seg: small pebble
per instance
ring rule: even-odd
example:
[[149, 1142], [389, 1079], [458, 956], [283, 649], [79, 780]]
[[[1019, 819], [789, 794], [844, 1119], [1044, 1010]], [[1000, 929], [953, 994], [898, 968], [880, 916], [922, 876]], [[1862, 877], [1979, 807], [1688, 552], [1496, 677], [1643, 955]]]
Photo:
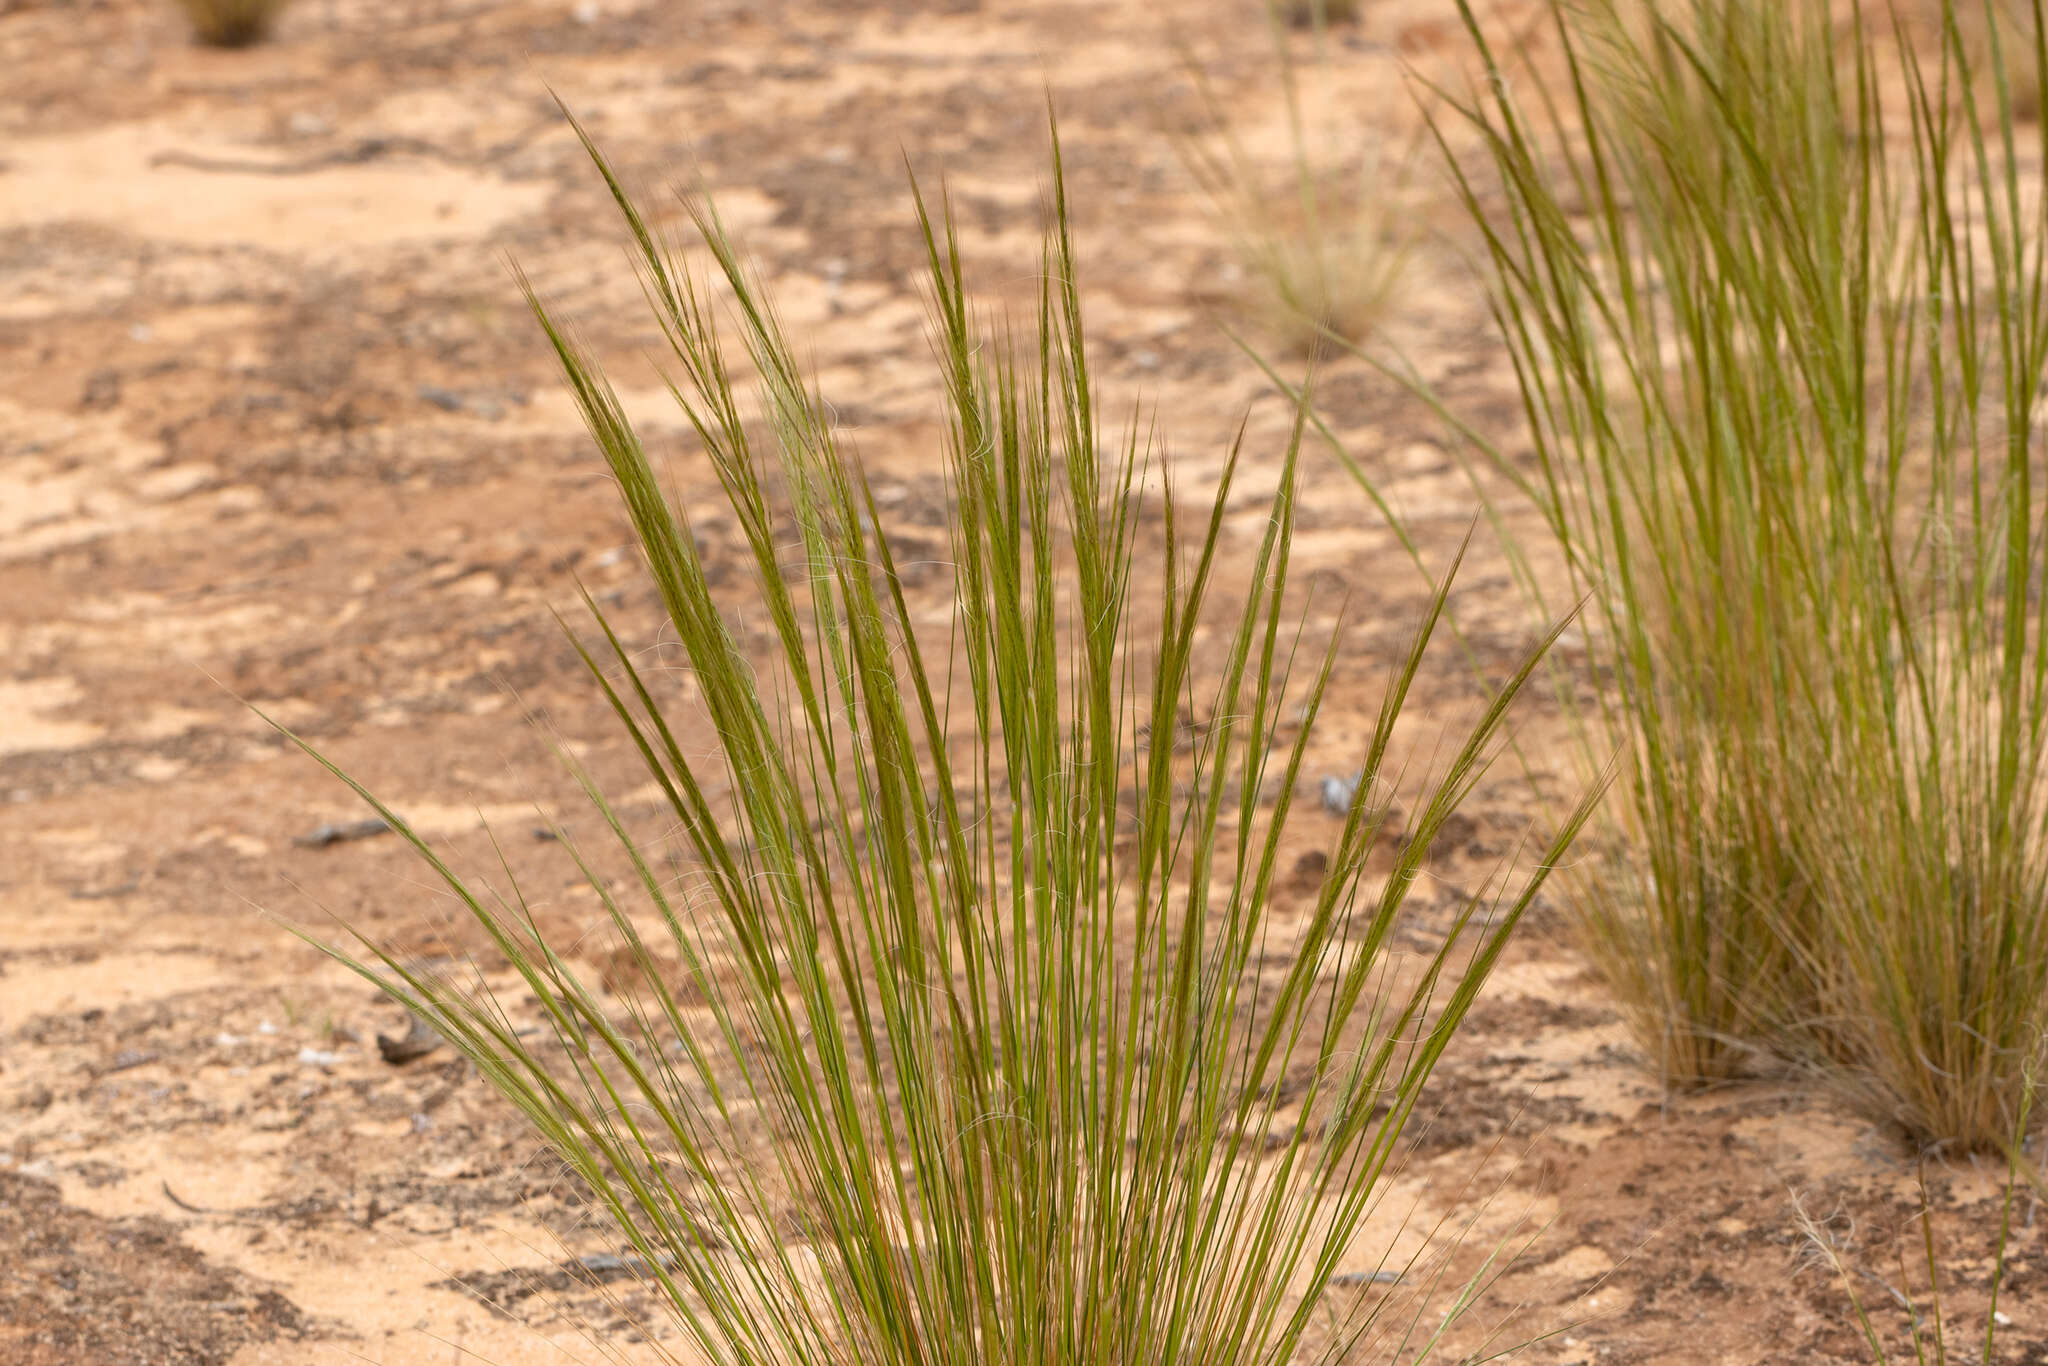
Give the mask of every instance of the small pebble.
[[379, 1033], [375, 1038], [380, 1055], [388, 1064], [400, 1065], [432, 1052], [444, 1043], [443, 1037], [427, 1022], [408, 1011], [408, 1028], [405, 1035], [395, 1038]]
[[307, 1047], [300, 1050], [298, 1054], [298, 1060], [302, 1065], [327, 1067], [339, 1062], [339, 1055], [334, 1052]]
[[[652, 1271], [645, 1259], [634, 1253], [618, 1254], [599, 1253], [583, 1255], [575, 1259], [573, 1265], [602, 1281], [623, 1277], [651, 1277]], [[661, 1260], [664, 1269], [674, 1270], [676, 1265], [672, 1258], [662, 1255]]]
[[294, 837], [293, 843], [301, 847], [318, 848], [338, 843], [367, 838], [389, 832], [393, 827], [381, 818], [370, 818], [352, 822], [322, 824], [306, 834]]
[[1321, 782], [1321, 800], [1326, 810], [1335, 815], [1348, 815], [1363, 777], [1362, 772], [1348, 777], [1333, 775], [1324, 777]]

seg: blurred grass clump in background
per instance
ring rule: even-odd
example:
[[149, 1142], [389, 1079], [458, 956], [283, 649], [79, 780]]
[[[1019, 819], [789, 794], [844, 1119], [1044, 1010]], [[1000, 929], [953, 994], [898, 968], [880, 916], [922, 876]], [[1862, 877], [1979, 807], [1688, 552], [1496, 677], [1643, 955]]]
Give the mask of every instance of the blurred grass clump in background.
[[2048, 68], [2039, 12], [1947, 3], [1914, 15], [1768, 0], [1551, 0], [1546, 37], [1504, 56], [1462, 5], [1483, 77], [1436, 125], [1490, 268], [1493, 310], [1516, 367], [1532, 452], [1481, 446], [1490, 470], [1537, 510], [1587, 611], [1602, 700], [1577, 714], [1591, 754], [1623, 750], [1626, 774], [1576, 889], [1587, 939], [1653, 1061], [1675, 1086], [1714, 1081], [1770, 1056], [1818, 1065], [1922, 1143], [2007, 1149], [2028, 1102], [2048, 1004], [2048, 640], [2042, 633], [2044, 471], [2036, 419], [2048, 349], [2042, 131], [2029, 95]]
[[249, 46], [267, 37], [277, 18], [291, 0], [178, 0], [198, 40], [209, 45], [228, 48]]
[[[1470, 1279], [1435, 1300], [1420, 1268], [1413, 1313], [1377, 1294], [1323, 1298], [1374, 1203], [1431, 1071], [1584, 812], [1566, 822], [1534, 868], [1443, 914], [1425, 952], [1393, 952], [1408, 895], [1434, 840], [1484, 769], [1537, 655], [1506, 680], [1421, 793], [1398, 847], [1367, 796], [1397, 775], [1389, 749], [1441, 611], [1453, 566], [1383, 691], [1353, 800], [1314, 889], [1282, 895], [1282, 852], [1295, 790], [1337, 662], [1336, 642], [1304, 654], [1289, 590], [1299, 423], [1255, 547], [1225, 545], [1235, 452], [1202, 520], [1187, 526], [1139, 421], [1105, 440], [1087, 360], [1062, 187], [1057, 177], [1034, 346], [1018, 350], [972, 315], [950, 224], [921, 213], [953, 498], [951, 611], [914, 613], [867, 484], [713, 211], [691, 207], [724, 309], [599, 162], [637, 245], [636, 262], [678, 368], [674, 391], [717, 471], [753, 565], [744, 601], [717, 600], [697, 543], [604, 377], [536, 300], [536, 310], [620, 489], [687, 669], [651, 672], [596, 608], [597, 642], [583, 658], [666, 805], [688, 872], [672, 881], [589, 780], [585, 783], [634, 875], [618, 885], [583, 864], [632, 981], [606, 999], [539, 929], [517, 896], [472, 887], [391, 814], [516, 974], [505, 1000], [530, 992], [543, 1028], [525, 1032], [477, 979], [436, 978], [373, 946], [354, 965], [453, 1041], [562, 1153], [651, 1272], [662, 1302], [709, 1361], [1280, 1363], [1316, 1328], [1319, 1356], [1417, 1357], [1470, 1300]], [[773, 638], [766, 657], [748, 654], [730, 622], [737, 608]], [[1209, 601], [1222, 564], [1250, 592]], [[1391, 873], [1366, 873], [1374, 848], [1398, 848]]]
[[[1324, 52], [1331, 23], [1356, 21], [1356, 8], [1315, 0], [1296, 9], [1276, 3], [1268, 9], [1268, 29], [1284, 99], [1285, 166], [1266, 156], [1254, 130], [1237, 117], [1192, 53], [1182, 55], [1203, 109], [1199, 134], [1179, 139], [1181, 158], [1207, 197], [1215, 219], [1227, 233], [1244, 281], [1236, 304], [1257, 331], [1294, 357], [1323, 355], [1333, 344], [1360, 342], [1373, 334], [1395, 308], [1420, 235], [1413, 227], [1407, 156], [1383, 144], [1373, 130], [1387, 126], [1386, 117], [1360, 118], [1324, 87], [1332, 74]], [[1288, 28], [1310, 28], [1317, 59], [1301, 63], [1294, 54]], [[1342, 127], [1328, 123], [1324, 113], [1337, 108], [1351, 115]], [[1398, 86], [1388, 85], [1387, 99], [1398, 98]]]
[[1298, 29], [1320, 29], [1333, 25], [1354, 24], [1361, 18], [1362, 0], [1271, 0], [1270, 11], [1279, 14], [1289, 26]]

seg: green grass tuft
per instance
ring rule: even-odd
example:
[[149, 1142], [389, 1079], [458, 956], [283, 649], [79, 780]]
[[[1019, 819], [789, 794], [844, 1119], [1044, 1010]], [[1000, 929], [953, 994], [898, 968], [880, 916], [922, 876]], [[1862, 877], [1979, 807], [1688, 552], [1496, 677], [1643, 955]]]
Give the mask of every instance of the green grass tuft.
[[[1321, 1299], [1370, 1210], [1431, 1072], [1584, 812], [1567, 821], [1530, 871], [1453, 910], [1434, 949], [1395, 952], [1405, 901], [1435, 838], [1484, 769], [1540, 652], [1509, 677], [1421, 795], [1389, 876], [1365, 873], [1388, 810], [1368, 797], [1396, 776], [1391, 741], [1444, 605], [1440, 590], [1381, 692], [1358, 792], [1307, 900], [1280, 902], [1282, 843], [1320, 707], [1337, 681], [1337, 643], [1306, 653], [1288, 602], [1301, 426], [1287, 447], [1257, 546], [1226, 545], [1235, 451], [1203, 519], [1186, 525], [1168, 495], [1156, 528], [1139, 514], [1170, 488], [1137, 423], [1105, 440], [1087, 358], [1058, 158], [1034, 348], [1018, 352], [975, 322], [950, 224], [920, 209], [954, 499], [951, 624], [921, 634], [869, 489], [713, 210], [692, 204], [695, 233], [731, 303], [725, 316], [592, 150], [631, 232], [646, 293], [673, 350], [675, 393], [716, 469], [753, 562], [746, 616], [774, 641], [766, 659], [744, 649], [691, 535], [606, 379], [536, 297], [533, 305], [621, 492], [688, 670], [687, 711], [668, 672], [651, 673], [598, 609], [585, 663], [664, 800], [689, 871], [674, 884], [588, 779], [589, 795], [636, 874], [617, 885], [584, 867], [624, 953], [610, 970], [639, 980], [607, 1001], [536, 926], [519, 899], [474, 888], [364, 788], [350, 784], [417, 847], [537, 1001], [543, 1029], [531, 1036], [479, 985], [421, 974], [394, 952], [331, 950], [437, 1028], [560, 1152], [656, 1277], [658, 1296], [705, 1358], [715, 1362], [1262, 1363], [1286, 1361], [1314, 1322], [1332, 1360], [1369, 1338], [1378, 1356], [1420, 1359], [1443, 1327], [1373, 1296]], [[760, 421], [737, 393], [742, 365], [759, 384]], [[1183, 747], [1184, 713], [1208, 718]]]
[[1590, 593], [1589, 636], [1609, 690], [1585, 731], [1596, 752], [1618, 744], [1628, 762], [1596, 870], [1578, 888], [1588, 940], [1657, 1065], [1678, 1086], [1717, 1080], [1767, 1053], [1819, 1066], [1921, 1142], [2001, 1149], [2031, 1098], [2031, 1066], [2048, 1013], [2048, 634], [2043, 631], [2042, 451], [2036, 423], [2048, 346], [2048, 219], [2039, 172], [2048, 140], [2014, 98], [2048, 69], [2037, 6], [2014, 31], [1945, 3], [1934, 50], [1856, 10], [1845, 37], [1823, 6], [1713, 0], [1633, 6], [1553, 0], [1548, 71], [1502, 57], [1464, 10], [1487, 79], [1454, 108], [1484, 149], [1455, 172], [1469, 213], [1484, 232], [1496, 317], [1514, 359], [1535, 451], [1527, 462], [1487, 451], [1565, 553], [1573, 592]]

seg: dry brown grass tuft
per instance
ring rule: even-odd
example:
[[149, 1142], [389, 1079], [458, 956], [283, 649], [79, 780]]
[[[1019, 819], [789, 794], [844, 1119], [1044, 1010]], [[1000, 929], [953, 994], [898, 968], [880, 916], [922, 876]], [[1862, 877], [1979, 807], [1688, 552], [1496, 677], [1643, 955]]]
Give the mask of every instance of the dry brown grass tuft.
[[1289, 26], [1298, 29], [1322, 28], [1329, 25], [1356, 23], [1360, 18], [1362, 7], [1360, 0], [1286, 0], [1278, 9]]
[[208, 45], [226, 48], [237, 48], [252, 45], [266, 37], [290, 0], [179, 0], [198, 40]]
[[1200, 134], [1182, 140], [1182, 159], [1209, 198], [1216, 221], [1228, 232], [1243, 278], [1236, 305], [1245, 318], [1290, 355], [1309, 356], [1369, 337], [1394, 308], [1416, 242], [1408, 157], [1381, 143], [1370, 131], [1385, 121], [1342, 92], [1324, 88], [1327, 70], [1298, 60], [1283, 32], [1300, 14], [1317, 30], [1354, 12], [1348, 5], [1317, 3], [1272, 9], [1275, 64], [1284, 104], [1284, 127], [1254, 126], [1226, 101], [1191, 56], [1187, 64], [1204, 106]]
[[1394, 214], [1381, 202], [1357, 202], [1355, 196], [1306, 197], [1291, 202], [1285, 193], [1265, 199], [1246, 194], [1234, 226], [1241, 265], [1248, 276], [1242, 294], [1242, 308], [1263, 331], [1277, 339], [1290, 355], [1320, 355], [1334, 336], [1352, 342], [1366, 338], [1384, 321], [1398, 297], [1413, 243], [1399, 228]]

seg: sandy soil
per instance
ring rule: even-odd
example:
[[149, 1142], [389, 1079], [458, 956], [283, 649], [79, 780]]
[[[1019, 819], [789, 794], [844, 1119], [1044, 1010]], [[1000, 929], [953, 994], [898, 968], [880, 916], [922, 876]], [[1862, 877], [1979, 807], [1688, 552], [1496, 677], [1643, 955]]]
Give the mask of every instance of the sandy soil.
[[[1231, 252], [1172, 148], [1199, 111], [1175, 44], [1191, 45], [1260, 147], [1280, 126], [1255, 5], [1078, 3], [301, 0], [270, 45], [233, 55], [190, 46], [171, 5], [150, 0], [0, 0], [0, 1359], [10, 1363], [551, 1362], [598, 1357], [576, 1323], [594, 1323], [623, 1360], [647, 1360], [634, 1285], [579, 1286], [561, 1265], [615, 1247], [521, 1125], [446, 1051], [394, 1067], [373, 1044], [403, 1016], [287, 932], [328, 912], [427, 945], [441, 900], [393, 838], [304, 846], [296, 837], [362, 813], [237, 698], [296, 726], [470, 864], [488, 859], [487, 818], [552, 926], [573, 935], [595, 909], [554, 845], [528, 838], [535, 802], [567, 804], [568, 784], [522, 714], [539, 713], [621, 792], [637, 784], [551, 613], [584, 580], [646, 641], [657, 627], [610, 490], [509, 278], [509, 256], [581, 327], [673, 461], [680, 495], [708, 507], [717, 490], [642, 355], [656, 341], [595, 178], [547, 98], [558, 90], [638, 184], [700, 172], [760, 263], [909, 545], [944, 542], [941, 460], [902, 164], [945, 172], [986, 294], [1029, 296], [1049, 83], [1062, 117], [1099, 364], [1114, 401], [1155, 406], [1183, 487], [1202, 488], [1247, 412], [1256, 484], [1270, 483], [1288, 412], [1208, 320], [1235, 292]], [[1547, 906], [1531, 922], [1443, 1071], [1399, 1188], [1433, 1217], [1485, 1163], [1483, 1238], [1521, 1221], [1542, 1234], [1488, 1301], [1530, 1362], [1848, 1362], [1861, 1350], [1844, 1292], [1797, 1230], [1795, 1194], [1846, 1243], [1883, 1329], [1905, 1325], [1886, 1288], [1919, 1289], [1916, 1157], [1816, 1086], [1767, 1080], [1667, 1102]], [[1316, 772], [1342, 772], [1424, 589], [1348, 480], [1319, 455], [1296, 556], [1356, 619]], [[1340, 365], [1320, 389], [1331, 421], [1375, 462], [1432, 554], [1447, 557], [1474, 510], [1437, 429], [1385, 381]], [[1412, 270], [1393, 331], [1474, 423], [1510, 438], [1517, 409], [1477, 293], [1451, 246], [1432, 243]], [[1447, 4], [1380, 0], [1335, 44], [1326, 133], [1355, 147], [1413, 130], [1399, 63], [1437, 60], [1453, 38]], [[1935, 1162], [1925, 1172], [1956, 1303], [1981, 1306], [1998, 1218], [1996, 1171]], [[1479, 885], [1529, 824], [1520, 782], [1505, 774], [1478, 792], [1421, 900], [1442, 907]], [[1455, 598], [1480, 657], [1506, 666], [1537, 628], [1497, 562], [1480, 555]], [[2048, 1353], [2048, 1257], [2023, 1199], [2000, 1360]], [[1450, 662], [1430, 682], [1431, 724], [1470, 714], [1475, 686]], [[1428, 179], [1400, 191], [1418, 223], [1452, 219]], [[1230, 529], [1238, 552], [1257, 534], [1254, 486]], [[738, 555], [730, 525], [702, 523], [713, 559]]]

